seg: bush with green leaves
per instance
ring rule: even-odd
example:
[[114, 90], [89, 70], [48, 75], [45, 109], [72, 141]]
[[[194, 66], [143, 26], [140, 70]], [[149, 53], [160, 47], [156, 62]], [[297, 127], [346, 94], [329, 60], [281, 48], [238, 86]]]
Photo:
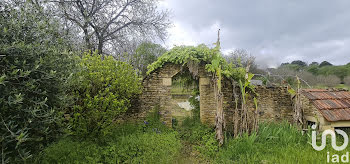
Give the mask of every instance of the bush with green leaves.
[[60, 123], [62, 119], [59, 113], [70, 104], [70, 98], [65, 91], [66, 91], [69, 74], [65, 70], [71, 70], [74, 64], [69, 65], [75, 61], [66, 54], [62, 54], [54, 49], [48, 49], [44, 48], [39, 45], [30, 45], [18, 44], [10, 46], [4, 46], [0, 48], [0, 53], [6, 55], [5, 57], [0, 57], [0, 64], [2, 68], [0, 71], [0, 89], [1, 93], [0, 98], [0, 135], [1, 147], [3, 151], [2, 159], [12, 158], [9, 160], [28, 160], [31, 156], [31, 152], [36, 152], [43, 148], [48, 143], [55, 139], [61, 133], [62, 129]]
[[130, 102], [132, 98], [141, 92], [141, 86], [139, 77], [134, 70], [132, 66], [126, 63], [115, 60], [112, 56], [105, 56], [103, 60], [103, 55], [85, 53], [82, 57], [80, 63], [80, 69], [74, 76], [74, 84], [72, 88], [72, 91], [76, 98], [76, 103], [66, 114], [70, 114], [69, 122], [71, 126], [73, 134], [82, 136], [89, 135], [94, 136], [107, 133], [113, 122], [119, 115], [127, 111], [130, 106]]
[[61, 134], [62, 130], [60, 112], [70, 104], [71, 100], [66, 91], [68, 84], [70, 72], [75, 68], [75, 60], [71, 55], [65, 51], [67, 49], [65, 41], [59, 34], [56, 26], [50, 23], [50, 18], [40, 14], [29, 6], [25, 5], [18, 8], [11, 8], [0, 2], [0, 98], [0, 158], [3, 163], [21, 163], [30, 160], [33, 155], [38, 152], [49, 143], [55, 140]]

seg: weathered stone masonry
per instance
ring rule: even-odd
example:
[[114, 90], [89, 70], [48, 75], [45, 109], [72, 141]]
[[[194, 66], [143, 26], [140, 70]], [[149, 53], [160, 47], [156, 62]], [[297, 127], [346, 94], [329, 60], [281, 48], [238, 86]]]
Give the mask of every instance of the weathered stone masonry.
[[[171, 91], [172, 77], [173, 77], [187, 67], [175, 64], [168, 63], [163, 66], [163, 67], [156, 70], [146, 77], [143, 81], [143, 91], [139, 99], [133, 106], [133, 111], [138, 113], [138, 117], [145, 117], [148, 111], [152, 110], [157, 106], [159, 106], [162, 120], [168, 125], [171, 125], [172, 116], [169, 108], [172, 106], [169, 103], [171, 99]], [[280, 87], [272, 87], [268, 88], [261, 86], [257, 86], [255, 92], [259, 94], [258, 101], [258, 107], [260, 119], [266, 121], [292, 120], [292, 102], [289, 94], [286, 88]], [[200, 118], [201, 122], [210, 125], [214, 125], [215, 121], [216, 108], [216, 104], [212, 79], [210, 74], [205, 70], [204, 65], [199, 67], [198, 74], [200, 97]], [[225, 118], [226, 122], [232, 122], [233, 111], [235, 106], [232, 89], [233, 87], [231, 81], [224, 78], [222, 81], [222, 90], [224, 97], [223, 105]], [[248, 102], [249, 106], [252, 110], [255, 108], [252, 100]]]

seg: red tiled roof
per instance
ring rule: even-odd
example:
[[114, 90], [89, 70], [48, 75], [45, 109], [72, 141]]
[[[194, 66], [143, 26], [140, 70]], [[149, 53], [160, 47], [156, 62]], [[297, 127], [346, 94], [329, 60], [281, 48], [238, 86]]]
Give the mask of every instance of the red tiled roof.
[[347, 91], [337, 90], [315, 89], [303, 89], [302, 94], [312, 102], [312, 103], [328, 121], [333, 121], [350, 120], [350, 92]]

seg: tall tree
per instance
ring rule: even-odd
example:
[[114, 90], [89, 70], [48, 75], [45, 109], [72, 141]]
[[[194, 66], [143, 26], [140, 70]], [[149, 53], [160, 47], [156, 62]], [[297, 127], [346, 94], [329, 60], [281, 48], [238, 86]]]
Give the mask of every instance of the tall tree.
[[299, 66], [303, 67], [307, 66], [307, 63], [300, 60], [294, 60], [296, 61], [292, 61], [291, 64], [299, 65]]
[[232, 52], [231, 52], [227, 55], [224, 56], [227, 62], [229, 63], [233, 63], [235, 66], [240, 67], [245, 67], [245, 69], [248, 65], [249, 63], [250, 71], [250, 72], [255, 73], [260, 73], [263, 71], [258, 69], [258, 66], [255, 61], [255, 57], [248, 52], [247, 50], [243, 49], [237, 49]]
[[331, 63], [327, 61], [324, 61], [320, 63], [319, 67], [329, 66], [333, 66], [332, 65]]
[[150, 63], [151, 64], [156, 61], [158, 57], [165, 53], [167, 51], [165, 48], [158, 44], [155, 44], [151, 42], [143, 42], [136, 49], [134, 54], [132, 54], [132, 58], [130, 61], [131, 64], [136, 68], [140, 70], [143, 76], [145, 76], [147, 71], [147, 67]]
[[339, 83], [343, 84], [345, 83], [344, 81], [345, 77], [346, 77], [350, 74], [350, 70], [346, 68], [348, 67], [344, 66], [333, 66], [330, 71], [331, 71], [331, 73], [335, 75], [339, 78], [341, 82]]
[[66, 18], [80, 28], [87, 48], [93, 50], [97, 49], [100, 54], [114, 46], [116, 42], [120, 44], [128, 41], [134, 37], [144, 37], [152, 39], [164, 39], [166, 36], [166, 30], [170, 24], [168, 17], [168, 11], [160, 11], [157, 7], [158, 0], [84, 0], [86, 1], [78, 0], [71, 1], [63, 0], [59, 0], [57, 8], [60, 14], [60, 16]]
[[315, 66], [313, 65], [318, 66], [319, 66], [319, 63], [317, 62], [313, 62], [308, 66]]

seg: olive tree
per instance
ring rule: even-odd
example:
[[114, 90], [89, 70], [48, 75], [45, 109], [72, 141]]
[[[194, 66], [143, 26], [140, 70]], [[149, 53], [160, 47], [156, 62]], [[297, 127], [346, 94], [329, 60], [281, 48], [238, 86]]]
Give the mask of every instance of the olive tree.
[[60, 34], [59, 30], [53, 20], [49, 17], [40, 13], [28, 3], [15, 7], [7, 3], [0, 2], [0, 89], [0, 160], [4, 163], [20, 163], [31, 162], [32, 154], [36, 153], [59, 136], [63, 129], [60, 123], [62, 118], [60, 112], [72, 102], [70, 97], [66, 92], [70, 72], [75, 65], [71, 55], [67, 51], [67, 41]]
[[166, 30], [170, 24], [168, 17], [168, 11], [160, 11], [157, 6], [158, 0], [79, 0], [70, 1], [64, 0], [59, 0], [53, 3], [59, 15], [63, 18], [67, 19], [80, 29], [86, 45], [86, 48], [93, 50], [97, 50], [100, 54], [113, 48], [113, 47], [127, 42], [134, 37], [143, 37], [153, 39], [164, 39], [166, 36]]

